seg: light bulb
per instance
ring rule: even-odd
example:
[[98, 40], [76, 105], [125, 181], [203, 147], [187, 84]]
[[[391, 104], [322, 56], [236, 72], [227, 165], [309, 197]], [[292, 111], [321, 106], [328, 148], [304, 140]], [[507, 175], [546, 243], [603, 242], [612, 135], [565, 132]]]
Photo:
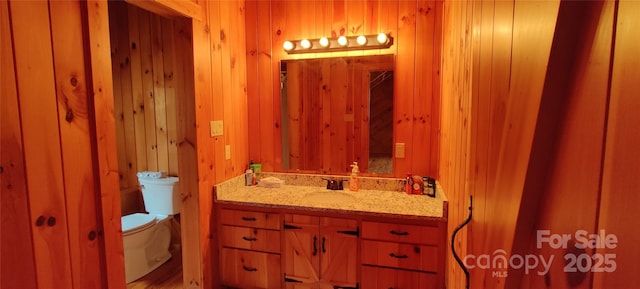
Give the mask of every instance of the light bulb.
[[385, 44], [386, 43], [388, 39], [386, 34], [384, 33], [379, 33], [377, 37], [377, 41], [381, 44]]
[[346, 46], [348, 44], [348, 40], [347, 39], [345, 36], [340, 36], [337, 41], [338, 41], [338, 44], [342, 46]]
[[319, 39], [319, 44], [323, 47], [327, 47], [329, 46], [329, 42], [328, 38], [324, 37], [323, 37]]
[[361, 35], [357, 37], [357, 43], [360, 45], [365, 45], [367, 42], [367, 38], [363, 35]]
[[283, 43], [283, 47], [286, 51], [290, 51], [294, 49], [294, 44], [290, 41], [286, 41]]
[[302, 39], [304, 40], [301, 40], [300, 44], [302, 48], [307, 49], [311, 47], [311, 42], [308, 40], [306, 39]]

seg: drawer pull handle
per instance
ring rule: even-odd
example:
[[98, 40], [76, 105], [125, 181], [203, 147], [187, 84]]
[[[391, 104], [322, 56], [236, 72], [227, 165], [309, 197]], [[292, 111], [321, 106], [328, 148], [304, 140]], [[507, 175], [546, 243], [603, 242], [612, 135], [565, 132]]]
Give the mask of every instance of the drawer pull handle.
[[285, 224], [284, 224], [283, 228], [286, 229], [302, 229], [302, 227], [296, 226]]
[[241, 238], [246, 241], [255, 241], [258, 239], [256, 238], [251, 238], [244, 236]]
[[359, 284], [355, 284], [357, 285], [354, 287], [348, 287], [335, 285], [334, 284], [333, 289], [359, 289]]
[[313, 249], [312, 256], [316, 256], [317, 254], [317, 236], [314, 235], [313, 240]]
[[341, 231], [337, 231], [337, 233], [359, 237], [359, 228], [356, 228], [356, 230], [349, 230]]
[[390, 233], [391, 234], [399, 236], [405, 236], [409, 235], [409, 233], [405, 231], [399, 231], [391, 230]]
[[325, 237], [322, 237], [322, 252], [325, 253], [326, 253], [326, 249], [325, 245], [326, 239]]
[[302, 281], [291, 278], [285, 276], [284, 279], [285, 282], [298, 283], [303, 283]]
[[244, 221], [256, 221], [256, 218], [252, 217], [244, 217], [244, 215], [241, 219]]
[[246, 271], [250, 272], [254, 272], [257, 271], [257, 268], [253, 267], [248, 267], [244, 265], [243, 264], [243, 269]]
[[393, 253], [390, 253], [389, 255], [394, 258], [403, 259], [405, 259], [409, 256], [405, 255], [397, 255]]

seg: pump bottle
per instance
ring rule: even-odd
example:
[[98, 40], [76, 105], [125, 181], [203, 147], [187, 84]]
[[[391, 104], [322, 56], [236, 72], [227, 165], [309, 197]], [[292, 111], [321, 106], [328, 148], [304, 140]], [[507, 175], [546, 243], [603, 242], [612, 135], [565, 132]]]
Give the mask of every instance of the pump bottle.
[[359, 189], [359, 183], [358, 176], [359, 170], [358, 163], [354, 161], [352, 165], [350, 165], [352, 168], [351, 174], [349, 180], [349, 189], [352, 191], [358, 191]]

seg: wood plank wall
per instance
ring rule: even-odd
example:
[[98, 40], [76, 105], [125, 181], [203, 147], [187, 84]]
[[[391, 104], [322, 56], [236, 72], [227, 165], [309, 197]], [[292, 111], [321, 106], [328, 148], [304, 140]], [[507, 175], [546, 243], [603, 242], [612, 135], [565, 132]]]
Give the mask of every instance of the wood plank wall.
[[[369, 115], [369, 71], [393, 70], [393, 56], [364, 57], [347, 60], [343, 58], [326, 58], [306, 60], [294, 60], [286, 62], [286, 85], [282, 88], [286, 95], [282, 97], [282, 113], [288, 117], [281, 123], [286, 129], [288, 142], [283, 142], [283, 168], [300, 171], [318, 171], [326, 173], [341, 173], [349, 169], [350, 160], [358, 161], [361, 170], [367, 172], [370, 146], [375, 149], [381, 142], [369, 144], [369, 123], [377, 124], [388, 119], [386, 123], [375, 127], [379, 130], [385, 130], [388, 143], [386, 148], [388, 153], [387, 157], [391, 158], [392, 119], [388, 116], [392, 113], [393, 99], [387, 94], [377, 98], [377, 109], [386, 115], [373, 118]], [[327, 128], [332, 134], [341, 129], [347, 132], [344, 138], [334, 138], [324, 139], [320, 137]], [[323, 105], [327, 103], [331, 104], [331, 114], [338, 117], [324, 119]], [[326, 145], [330, 147], [331, 155], [320, 155]], [[326, 99], [319, 96], [326, 93]], [[329, 85], [322, 80], [330, 80]], [[347, 103], [342, 106], [335, 105]]]
[[[440, 41], [441, 37], [440, 22], [442, 2], [432, 0], [416, 1], [246, 1], [247, 53], [247, 87], [249, 110], [249, 158], [262, 163], [265, 171], [279, 171], [283, 162], [281, 154], [280, 91], [280, 59], [290, 59], [381, 54], [392, 54], [396, 56], [395, 63], [394, 143], [406, 143], [406, 157], [394, 159], [394, 176], [401, 177], [408, 173], [437, 176], [439, 136], [439, 83], [440, 55]], [[394, 44], [391, 48], [377, 50], [287, 55], [282, 48], [283, 41], [288, 39], [317, 38], [324, 36], [374, 34], [385, 32], [394, 37]], [[327, 132], [322, 134], [321, 139], [328, 142], [330, 138], [346, 139], [347, 131], [338, 130], [333, 137]], [[323, 110], [328, 119], [332, 112]], [[330, 154], [329, 147], [325, 153]]]
[[173, 20], [121, 2], [109, 2], [113, 78], [114, 82], [114, 97], [119, 170], [120, 174], [120, 187], [123, 191], [139, 187], [136, 173], [142, 171], [163, 171], [172, 176], [178, 176], [176, 92], [174, 76], [174, 64]]
[[[214, 265], [218, 259], [216, 247], [217, 232], [215, 230], [212, 189], [214, 185], [243, 173], [249, 162], [249, 141], [255, 141], [254, 137], [248, 135], [256, 129], [249, 129], [248, 114], [246, 41], [245, 32], [245, 16], [248, 12], [243, 1], [203, 1], [198, 4], [202, 7], [202, 20], [191, 20], [193, 47], [193, 61], [192, 80], [195, 84], [192, 91], [195, 96], [194, 113], [191, 123], [184, 123], [185, 127], [195, 125], [195, 135], [189, 137], [182, 145], [187, 146], [195, 144], [197, 156], [190, 165], [197, 168], [197, 176], [190, 174], [196, 182], [198, 188], [192, 187], [188, 193], [184, 209], [190, 216], [200, 219], [195, 223], [191, 223], [187, 229], [183, 223], [183, 245], [191, 259], [183, 259], [183, 270], [185, 285], [195, 288], [219, 288], [219, 267]], [[223, 120], [223, 136], [210, 137], [209, 124], [213, 120]], [[180, 39], [184, 42], [190, 42], [189, 36], [182, 31], [188, 27], [182, 26]], [[199, 237], [197, 241], [185, 243], [187, 235]], [[230, 158], [226, 159], [225, 152], [227, 145], [230, 151]]]
[[[629, 114], [640, 105], [633, 93], [637, 88], [638, 79], [630, 53], [638, 49], [630, 28], [639, 26], [630, 19], [640, 6], [628, 1], [615, 2], [447, 1], [445, 5], [443, 79], [441, 181], [450, 201], [449, 232], [467, 216], [468, 198], [474, 196], [474, 219], [454, 243], [461, 256], [487, 254], [494, 257], [497, 249], [504, 249], [507, 256], [533, 254], [548, 258], [555, 256], [549, 273], [538, 275], [539, 267], [528, 274], [522, 270], [492, 268], [471, 270], [471, 288], [634, 288], [639, 285], [632, 272], [637, 271], [637, 250], [632, 249], [638, 237], [630, 237], [634, 228], [623, 221], [623, 211], [631, 212], [630, 204], [638, 201], [634, 173], [639, 157], [627, 150], [638, 145], [636, 127], [628, 124], [639, 122]], [[549, 230], [551, 234], [575, 234], [578, 229], [594, 234], [601, 230], [627, 238], [614, 249], [576, 249], [574, 237], [568, 249], [553, 249], [547, 244], [537, 248], [537, 230]], [[566, 253], [580, 254], [609, 253], [616, 254], [617, 269], [612, 273], [564, 273]], [[464, 276], [450, 257], [447, 283], [449, 288], [463, 288]]]
[[[102, 227], [98, 198], [97, 168], [94, 163], [96, 135], [92, 128], [93, 122], [91, 89], [93, 88], [90, 72], [86, 70], [89, 61], [85, 48], [88, 41], [84, 28], [87, 8], [78, 1], [53, 2], [43, 1], [6, 1], [1, 4], [2, 18], [2, 110], [2, 207], [2, 287], [13, 288], [55, 287], [60, 288], [106, 288], [107, 275], [124, 277], [124, 269], [107, 268], [104, 256], [103, 234], [109, 238], [113, 235], [112, 227]], [[14, 231], [4, 231], [17, 225], [22, 225]]]

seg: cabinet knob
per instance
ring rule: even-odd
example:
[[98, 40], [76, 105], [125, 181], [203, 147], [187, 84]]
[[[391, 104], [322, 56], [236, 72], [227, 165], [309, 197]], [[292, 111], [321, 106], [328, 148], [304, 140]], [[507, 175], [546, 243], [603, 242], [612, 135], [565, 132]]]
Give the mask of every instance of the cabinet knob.
[[93, 230], [89, 232], [88, 237], [89, 240], [92, 241], [96, 239], [97, 235], [96, 231]]
[[56, 223], [56, 218], [54, 217], [49, 217], [47, 220], [47, 225], [51, 227], [55, 225]]
[[41, 215], [41, 216], [38, 217], [35, 223], [36, 227], [37, 225], [38, 227], [43, 225], [46, 219], [45, 217]]

